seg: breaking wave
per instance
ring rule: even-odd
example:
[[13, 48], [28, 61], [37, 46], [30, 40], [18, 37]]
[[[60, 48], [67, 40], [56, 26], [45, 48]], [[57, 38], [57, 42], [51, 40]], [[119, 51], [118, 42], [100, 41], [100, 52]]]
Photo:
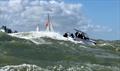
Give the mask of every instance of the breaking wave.
[[[42, 44], [47, 43], [41, 39], [39, 38], [44, 37], [55, 39], [58, 40], [70, 41], [74, 43], [78, 43], [78, 42], [75, 41], [71, 38], [66, 38], [59, 34], [60, 33], [54, 32], [48, 32], [43, 31], [39, 32], [27, 32], [13, 33], [8, 35], [12, 36], [25, 39], [29, 40], [36, 44]], [[80, 43], [85, 44], [82, 42], [83, 41], [79, 42]], [[37, 40], [36, 41], [36, 39], [37, 39]], [[39, 39], [39, 40], [38, 41], [38, 39]]]
[[107, 66], [95, 64], [87, 64], [73, 65], [66, 67], [65, 67], [62, 65], [47, 66], [46, 68], [43, 68], [36, 65], [28, 64], [22, 64], [20, 65], [9, 65], [2, 67], [0, 67], [0, 71], [119, 71], [120, 69], [119, 67], [111, 66]]
[[47, 71], [47, 70], [42, 68], [35, 65], [25, 64], [21, 64], [23, 65], [8, 65], [0, 68], [0, 71]]

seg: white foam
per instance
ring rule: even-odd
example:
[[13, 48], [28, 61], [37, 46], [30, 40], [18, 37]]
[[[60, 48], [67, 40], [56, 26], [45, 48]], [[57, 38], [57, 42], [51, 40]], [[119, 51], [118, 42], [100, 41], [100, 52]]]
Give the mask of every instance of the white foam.
[[92, 64], [86, 63], [84, 64], [80, 65], [82, 64], [77, 65], [73, 65], [66, 67], [62, 65], [58, 65], [50, 66], [52, 65], [45, 67], [47, 68], [43, 68], [39, 66], [31, 64], [27, 64], [15, 65], [9, 65], [2, 67], [0, 67], [0, 71], [64, 71], [62, 70], [67, 71], [91, 71], [95, 70], [98, 71], [96, 70], [102, 71], [103, 69], [106, 70], [115, 71], [119, 71], [120, 70], [119, 66], [106, 66], [98, 64]]
[[[12, 33], [8, 35], [20, 38], [23, 38], [31, 41], [36, 44], [41, 44], [41, 43], [33, 39], [41, 38], [42, 37], [46, 37], [58, 40], [70, 41], [74, 43], [77, 43], [86, 44], [86, 41], [81, 41], [83, 40], [79, 41], [75, 41], [70, 37], [66, 38], [61, 35], [60, 34], [56, 32], [51, 32], [42, 31], [38, 32], [26, 32]], [[88, 43], [92, 45], [93, 45], [93, 43], [87, 42], [88, 45]]]
[[0, 71], [49, 71], [49, 70], [39, 67], [35, 65], [26, 64], [22, 64], [20, 65], [8, 65], [0, 68]]

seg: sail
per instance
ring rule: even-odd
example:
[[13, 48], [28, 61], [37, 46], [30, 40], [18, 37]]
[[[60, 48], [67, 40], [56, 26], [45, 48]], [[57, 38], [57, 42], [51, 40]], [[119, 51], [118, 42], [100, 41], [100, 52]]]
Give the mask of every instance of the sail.
[[39, 25], [37, 25], [36, 30], [38, 33], [40, 30]]
[[48, 32], [53, 32], [54, 30], [53, 31], [53, 26], [50, 20], [50, 17], [48, 13], [48, 17], [45, 25], [47, 33]]
[[45, 26], [47, 32], [48, 30], [49, 32], [50, 27], [49, 29], [49, 23], [47, 19]]

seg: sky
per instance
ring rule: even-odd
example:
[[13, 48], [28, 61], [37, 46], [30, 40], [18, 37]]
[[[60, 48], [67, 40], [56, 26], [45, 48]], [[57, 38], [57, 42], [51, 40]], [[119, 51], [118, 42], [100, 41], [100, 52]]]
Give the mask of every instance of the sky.
[[36, 27], [37, 24], [39, 24], [40, 28], [41, 31], [45, 30], [44, 24], [47, 18], [46, 18], [48, 13], [50, 13], [51, 19], [51, 21], [54, 26], [54, 28], [56, 32], [60, 32], [62, 34], [65, 32], [76, 32], [72, 29], [76, 28], [85, 32], [88, 33], [89, 36], [93, 38], [99, 39], [112, 40], [120, 40], [120, 0], [0, 0], [0, 26], [5, 25], [14, 30], [17, 30], [21, 32], [28, 31], [34, 31]]

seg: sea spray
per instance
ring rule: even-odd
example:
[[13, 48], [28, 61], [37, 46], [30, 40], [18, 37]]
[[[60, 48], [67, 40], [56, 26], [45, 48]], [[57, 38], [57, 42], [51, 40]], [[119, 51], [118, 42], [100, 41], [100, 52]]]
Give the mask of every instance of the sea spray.
[[0, 67], [0, 71], [49, 71], [49, 70], [39, 67], [35, 65], [26, 64], [23, 64], [19, 65], [9, 65], [2, 67]]
[[47, 68], [43, 68], [41, 67], [36, 65], [28, 64], [14, 65], [9, 65], [2, 67], [0, 67], [0, 71], [119, 71], [120, 69], [119, 67], [111, 66], [107, 66], [95, 64], [90, 64], [86, 63], [88, 64], [81, 64], [66, 66], [68, 67], [61, 65], [47, 66], [45, 67]]

